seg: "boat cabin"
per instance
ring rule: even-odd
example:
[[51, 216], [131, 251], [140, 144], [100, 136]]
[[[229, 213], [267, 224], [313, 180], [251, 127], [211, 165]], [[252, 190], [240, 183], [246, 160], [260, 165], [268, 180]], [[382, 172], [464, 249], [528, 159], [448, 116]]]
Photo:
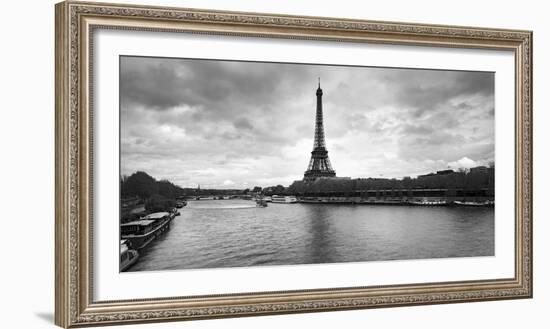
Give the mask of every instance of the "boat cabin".
[[170, 217], [170, 213], [168, 212], [156, 212], [158, 213], [153, 213], [148, 215], [143, 218], [145, 220], [158, 220]]
[[126, 223], [120, 225], [121, 229], [121, 235], [125, 236], [138, 235], [143, 235], [153, 230], [154, 224], [156, 220], [143, 219]]

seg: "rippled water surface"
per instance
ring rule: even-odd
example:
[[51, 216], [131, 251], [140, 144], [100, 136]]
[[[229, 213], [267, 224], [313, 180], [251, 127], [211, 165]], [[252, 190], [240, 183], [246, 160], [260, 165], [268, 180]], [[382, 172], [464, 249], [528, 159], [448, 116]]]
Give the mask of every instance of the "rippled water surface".
[[139, 261], [129, 271], [276, 265], [347, 262], [450, 257], [494, 256], [494, 208], [394, 206], [366, 205], [290, 204], [271, 204], [266, 208], [256, 208], [254, 202], [242, 200], [210, 200], [205, 201], [189, 201], [187, 207], [180, 209], [181, 215], [173, 219], [170, 230], [141, 253]]

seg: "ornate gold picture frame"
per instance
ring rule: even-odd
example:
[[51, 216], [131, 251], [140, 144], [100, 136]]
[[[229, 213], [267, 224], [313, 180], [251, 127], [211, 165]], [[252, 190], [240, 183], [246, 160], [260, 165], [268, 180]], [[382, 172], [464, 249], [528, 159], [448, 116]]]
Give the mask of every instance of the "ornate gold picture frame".
[[[55, 256], [55, 323], [62, 327], [186, 320], [308, 312], [341, 310], [525, 298], [531, 298], [533, 289], [532, 262], [532, 32], [512, 30], [368, 21], [358, 20], [199, 10], [65, 1], [56, 5], [56, 74], [55, 193], [56, 197]], [[452, 48], [506, 50], [513, 52], [515, 60], [515, 127], [507, 127], [515, 136], [515, 204], [514, 235], [515, 271], [513, 277], [482, 280], [426, 283], [260, 292], [243, 292], [227, 294], [105, 301], [95, 301], [93, 297], [93, 265], [92, 230], [94, 225], [93, 206], [93, 151], [94, 129], [92, 52], [94, 32], [102, 29], [134, 31], [171, 32], [246, 37], [364, 43]]]

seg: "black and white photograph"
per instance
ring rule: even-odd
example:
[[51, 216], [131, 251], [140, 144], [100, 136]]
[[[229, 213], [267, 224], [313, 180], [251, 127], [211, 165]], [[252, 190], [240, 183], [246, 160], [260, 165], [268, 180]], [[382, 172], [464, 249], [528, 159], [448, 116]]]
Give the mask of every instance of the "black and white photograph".
[[180, 58], [120, 56], [120, 272], [317, 264], [495, 256], [495, 73], [488, 71], [466, 71], [296, 63], [286, 63]]

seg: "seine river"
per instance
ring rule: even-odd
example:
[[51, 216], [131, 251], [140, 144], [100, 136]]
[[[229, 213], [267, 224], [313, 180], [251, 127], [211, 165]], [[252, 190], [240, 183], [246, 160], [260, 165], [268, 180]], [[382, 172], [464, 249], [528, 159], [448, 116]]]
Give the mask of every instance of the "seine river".
[[230, 267], [266, 265], [325, 263], [451, 257], [494, 256], [494, 208], [357, 205], [297, 204], [270, 204], [265, 208], [256, 208], [254, 202], [241, 200], [204, 201], [189, 201], [187, 206], [179, 210], [182, 214], [172, 221], [170, 230], [141, 253], [139, 261], [129, 271]]

